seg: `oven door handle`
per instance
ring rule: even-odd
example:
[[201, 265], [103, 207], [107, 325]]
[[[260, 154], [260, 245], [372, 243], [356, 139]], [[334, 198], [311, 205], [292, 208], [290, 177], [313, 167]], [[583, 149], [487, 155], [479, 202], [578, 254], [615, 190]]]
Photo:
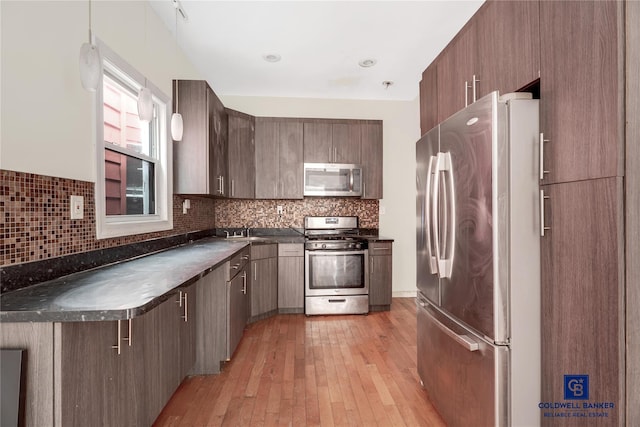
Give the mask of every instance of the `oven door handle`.
[[330, 255], [334, 256], [349, 255], [363, 255], [368, 256], [368, 249], [348, 250], [325, 250], [327, 249], [313, 250], [307, 249], [304, 251], [310, 254], [308, 255]]

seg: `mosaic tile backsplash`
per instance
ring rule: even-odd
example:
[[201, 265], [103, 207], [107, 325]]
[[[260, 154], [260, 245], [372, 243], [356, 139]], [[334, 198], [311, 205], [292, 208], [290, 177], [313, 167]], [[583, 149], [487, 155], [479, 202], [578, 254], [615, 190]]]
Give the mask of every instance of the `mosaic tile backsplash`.
[[[254, 228], [284, 228], [291, 227], [300, 228], [304, 227], [304, 216], [359, 216], [360, 228], [379, 229], [379, 200], [368, 200], [344, 198], [306, 198], [302, 200], [217, 200], [215, 207], [215, 218], [216, 226], [220, 228], [237, 228], [247, 226]], [[277, 214], [277, 206], [282, 206], [283, 210], [282, 216]]]
[[[215, 200], [211, 199], [188, 197], [191, 201], [191, 208], [186, 216], [182, 214], [182, 196], [173, 196], [174, 226], [173, 230], [100, 240], [96, 239], [94, 204], [94, 183], [4, 170], [0, 170], [0, 265], [9, 265], [35, 261], [99, 249], [109, 248], [156, 238], [215, 228], [213, 212]], [[79, 195], [84, 197], [84, 220], [69, 220], [69, 199], [70, 195]]]

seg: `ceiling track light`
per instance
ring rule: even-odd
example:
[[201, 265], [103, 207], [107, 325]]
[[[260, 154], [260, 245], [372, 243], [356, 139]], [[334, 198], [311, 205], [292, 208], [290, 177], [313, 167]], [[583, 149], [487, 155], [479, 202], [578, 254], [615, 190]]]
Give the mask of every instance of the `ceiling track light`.
[[178, 0], [172, 0], [173, 5], [176, 10], [176, 12], [180, 14], [182, 18], [185, 22], [188, 22], [188, 16], [180, 1]]
[[92, 17], [91, 0], [89, 0], [89, 38], [88, 42], [82, 44], [79, 56], [79, 67], [81, 83], [84, 89], [91, 92], [95, 92], [97, 90], [102, 74], [102, 59], [97, 45], [92, 43], [92, 30], [91, 19]]

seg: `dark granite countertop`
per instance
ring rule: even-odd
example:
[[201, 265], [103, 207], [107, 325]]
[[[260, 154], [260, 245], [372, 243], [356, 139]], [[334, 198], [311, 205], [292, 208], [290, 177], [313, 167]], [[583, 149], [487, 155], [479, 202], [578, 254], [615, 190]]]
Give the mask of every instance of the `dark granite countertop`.
[[393, 242], [394, 240], [395, 239], [384, 237], [385, 236], [373, 235], [361, 235], [361, 237], [366, 238], [368, 241], [373, 242]]
[[48, 322], [122, 320], [132, 318], [143, 314], [166, 300], [183, 286], [189, 285], [226, 261], [249, 242], [240, 240], [212, 238], [205, 238], [190, 244], [169, 249], [149, 255], [91, 270], [76, 273], [14, 291], [2, 294], [0, 301], [0, 322]]

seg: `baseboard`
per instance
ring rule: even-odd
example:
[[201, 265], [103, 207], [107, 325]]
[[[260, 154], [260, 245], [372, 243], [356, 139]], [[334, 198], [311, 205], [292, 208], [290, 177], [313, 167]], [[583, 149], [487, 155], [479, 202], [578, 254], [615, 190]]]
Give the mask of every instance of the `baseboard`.
[[392, 297], [399, 298], [415, 298], [417, 295], [417, 290], [412, 290], [414, 291], [396, 291], [392, 292]]

